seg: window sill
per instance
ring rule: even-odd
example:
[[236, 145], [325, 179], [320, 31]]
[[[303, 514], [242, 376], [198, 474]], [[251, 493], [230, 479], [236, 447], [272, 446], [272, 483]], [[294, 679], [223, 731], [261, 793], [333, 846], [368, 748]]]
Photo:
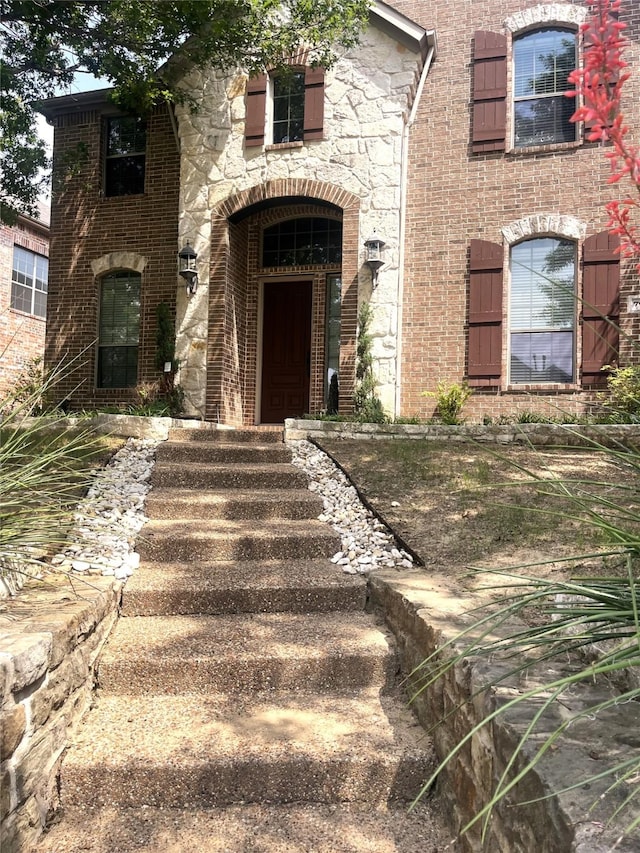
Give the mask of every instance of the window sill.
[[300, 141], [286, 142], [271, 144], [265, 146], [265, 152], [293, 149], [304, 148], [304, 143], [301, 139]]
[[536, 145], [517, 147], [513, 147], [506, 152], [515, 157], [523, 155], [540, 154], [555, 153], [565, 151], [571, 151], [584, 146], [584, 140], [580, 139], [575, 141], [559, 143], [552, 143], [541, 145]]
[[569, 394], [583, 391], [582, 385], [574, 384], [544, 383], [546, 384], [527, 384], [507, 385], [503, 390], [504, 393], [516, 394], [520, 393], [525, 394], [539, 393], [540, 394]]
[[42, 323], [46, 323], [46, 317], [45, 317], [28, 312], [20, 310], [21, 309], [10, 308], [10, 313], [23, 317], [25, 317], [42, 322]]

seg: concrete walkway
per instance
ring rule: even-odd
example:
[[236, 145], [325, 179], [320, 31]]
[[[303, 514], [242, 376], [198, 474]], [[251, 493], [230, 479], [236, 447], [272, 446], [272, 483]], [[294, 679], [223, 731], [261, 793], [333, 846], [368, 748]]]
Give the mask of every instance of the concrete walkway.
[[146, 511], [150, 517], [139, 542], [142, 566], [125, 588], [120, 619], [100, 660], [95, 701], [63, 763], [60, 796], [65, 814], [40, 843], [36, 853], [159, 851], [196, 851], [204, 853], [367, 853], [423, 853], [444, 850], [447, 836], [427, 804], [407, 815], [407, 807], [434, 766], [431, 744], [408, 710], [396, 683], [397, 663], [391, 638], [366, 610], [366, 580], [341, 573], [327, 558], [340, 548], [337, 535], [317, 519], [322, 503], [307, 490], [304, 475], [289, 463], [288, 451], [277, 431], [230, 432], [177, 430], [160, 448]]

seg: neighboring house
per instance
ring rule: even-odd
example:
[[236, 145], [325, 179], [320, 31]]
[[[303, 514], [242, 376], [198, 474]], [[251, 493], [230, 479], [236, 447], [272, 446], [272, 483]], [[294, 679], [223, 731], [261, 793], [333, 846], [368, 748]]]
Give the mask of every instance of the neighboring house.
[[[338, 375], [340, 412], [352, 409], [358, 305], [365, 300], [373, 306], [373, 352], [380, 396], [390, 415], [431, 415], [434, 403], [421, 394], [438, 383], [467, 381], [476, 391], [465, 412], [478, 418], [531, 410], [582, 410], [605, 383], [604, 364], [634, 360], [640, 315], [631, 310], [640, 290], [632, 263], [621, 260], [606, 230], [605, 202], [628, 191], [606, 182], [610, 170], [601, 146], [584, 142], [584, 129], [568, 121], [576, 103], [565, 95], [567, 73], [582, 60], [580, 27], [589, 12], [587, 2], [543, 3], [515, 0], [400, 2], [375, 2], [359, 47], [342, 54], [331, 69], [315, 68], [303, 51], [291, 59], [292, 74], [256, 76], [193, 70], [182, 82], [200, 109], [161, 107], [145, 118], [119, 114], [101, 91], [49, 100], [42, 110], [55, 127], [55, 164], [47, 354], [49, 362], [86, 350], [84, 373], [73, 375], [72, 408], [131, 401], [136, 384], [156, 379], [157, 305], [165, 302], [175, 314], [178, 373], [188, 414], [233, 425], [282, 422], [285, 417], [324, 410]], [[639, 72], [628, 84], [631, 126], [640, 131], [640, 6], [626, 0], [620, 18], [629, 24], [627, 59]], [[381, 262], [366, 263], [365, 241], [382, 238]], [[177, 273], [177, 253], [197, 255], [185, 279]]]
[[49, 237], [49, 207], [40, 204], [40, 219], [21, 215], [14, 226], [0, 224], [0, 399], [15, 387], [15, 383], [29, 363], [44, 355], [47, 300]]

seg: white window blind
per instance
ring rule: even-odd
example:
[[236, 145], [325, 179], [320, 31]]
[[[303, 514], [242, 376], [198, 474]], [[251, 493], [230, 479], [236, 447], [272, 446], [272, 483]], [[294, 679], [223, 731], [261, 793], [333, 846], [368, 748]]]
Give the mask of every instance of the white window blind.
[[569, 121], [575, 109], [575, 98], [568, 98], [565, 93], [573, 88], [568, 82], [568, 75], [577, 65], [576, 35], [573, 31], [561, 29], [541, 29], [524, 35], [514, 40], [513, 50], [514, 62], [514, 145], [520, 147], [574, 141], [576, 137], [576, 126]]
[[570, 241], [547, 238], [526, 241], [511, 248], [510, 329], [510, 383], [571, 383], [574, 378], [575, 274], [575, 245]]

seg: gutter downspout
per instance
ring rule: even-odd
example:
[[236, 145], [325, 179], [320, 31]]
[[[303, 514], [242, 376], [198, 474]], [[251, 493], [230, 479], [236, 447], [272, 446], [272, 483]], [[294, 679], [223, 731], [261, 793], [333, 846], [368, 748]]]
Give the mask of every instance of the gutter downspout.
[[405, 251], [407, 188], [409, 137], [410, 131], [415, 120], [424, 85], [436, 52], [436, 42], [435, 31], [428, 31], [427, 36], [429, 46], [411, 110], [403, 131], [401, 162], [401, 182], [400, 189], [401, 197], [400, 208], [398, 289], [397, 294], [397, 333], [396, 356], [396, 385], [394, 405], [394, 418], [398, 417], [400, 411], [402, 384], [402, 333]]

